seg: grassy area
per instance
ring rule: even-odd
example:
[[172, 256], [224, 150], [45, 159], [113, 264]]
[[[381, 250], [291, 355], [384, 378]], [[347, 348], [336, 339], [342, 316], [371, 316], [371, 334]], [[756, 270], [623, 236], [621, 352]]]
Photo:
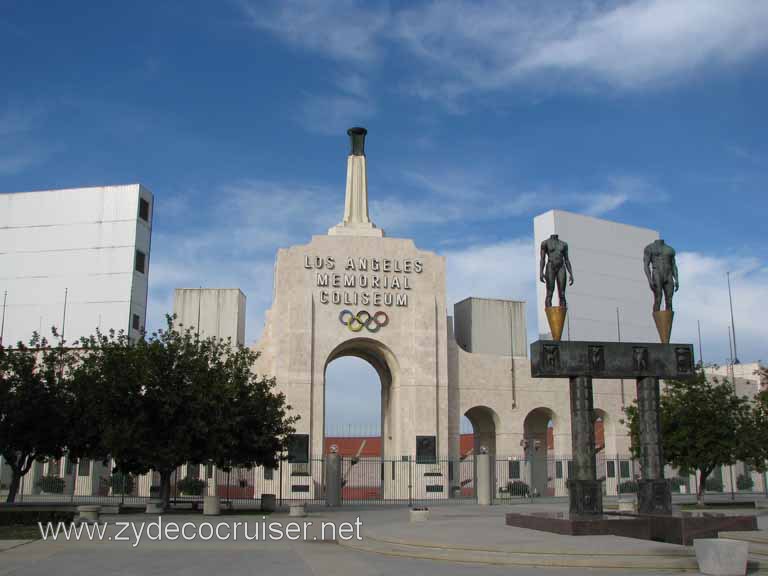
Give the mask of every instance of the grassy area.
[[40, 533], [37, 525], [13, 525], [9, 526], [0, 526], [0, 540], [19, 540], [40, 539]]

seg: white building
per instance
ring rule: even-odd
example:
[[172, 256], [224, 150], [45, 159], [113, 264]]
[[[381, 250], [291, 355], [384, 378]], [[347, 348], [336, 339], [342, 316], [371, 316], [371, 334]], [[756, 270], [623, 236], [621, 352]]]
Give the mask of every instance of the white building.
[[199, 333], [203, 338], [212, 336], [221, 339], [231, 339], [232, 345], [243, 346], [245, 342], [245, 318], [246, 296], [238, 289], [214, 289], [206, 288], [192, 289], [176, 288], [174, 295], [174, 312], [177, 324], [185, 329], [191, 328]]
[[36, 330], [49, 339], [54, 325], [70, 344], [97, 331], [123, 330], [135, 338], [145, 326], [153, 202], [152, 192], [138, 184], [0, 194], [0, 306], [4, 297], [6, 306], [1, 310], [4, 344], [13, 346], [19, 341], [27, 342]]
[[[659, 338], [652, 319], [652, 295], [643, 271], [643, 252], [646, 245], [659, 238], [657, 231], [558, 210], [551, 210], [534, 218], [534, 240], [536, 256], [536, 279], [539, 275], [540, 244], [551, 235], [556, 234], [567, 243], [576, 282], [566, 290], [568, 312], [562, 340], [616, 341], [620, 333], [622, 341], [658, 342]], [[544, 311], [545, 285], [538, 281], [537, 295], [538, 331], [542, 338], [552, 338]], [[556, 306], [557, 291], [553, 299]]]

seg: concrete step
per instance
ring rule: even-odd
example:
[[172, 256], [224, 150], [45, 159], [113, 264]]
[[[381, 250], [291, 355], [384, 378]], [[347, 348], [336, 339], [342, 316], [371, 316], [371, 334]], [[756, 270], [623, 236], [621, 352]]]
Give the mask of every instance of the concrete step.
[[403, 541], [366, 536], [363, 541], [339, 541], [338, 545], [358, 551], [390, 556], [463, 563], [508, 566], [520, 566], [574, 568], [604, 568], [655, 571], [673, 570], [678, 571], [698, 571], [698, 566], [693, 550], [677, 553], [652, 553], [648, 554], [636, 553], [566, 553], [556, 550], [543, 550], [523, 552], [499, 549], [435, 544]]
[[761, 531], [725, 531], [717, 533], [719, 538], [729, 539], [743, 541], [749, 543], [749, 554], [757, 559], [768, 561], [768, 531], [763, 530]]

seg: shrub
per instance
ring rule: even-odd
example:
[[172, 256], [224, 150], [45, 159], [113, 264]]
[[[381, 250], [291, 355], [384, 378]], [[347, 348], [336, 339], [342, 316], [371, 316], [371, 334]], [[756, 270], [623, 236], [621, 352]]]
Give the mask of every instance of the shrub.
[[721, 479], [714, 477], [708, 477], [705, 482], [705, 491], [714, 492], [723, 492], [724, 487]]
[[131, 474], [113, 473], [109, 480], [109, 484], [113, 494], [130, 494], [134, 491], [135, 482], [134, 478]]
[[202, 494], [205, 486], [205, 482], [199, 479], [190, 477], [186, 477], [177, 483], [177, 488], [180, 493], [185, 495], [198, 496]]
[[528, 497], [530, 494], [530, 489], [528, 484], [523, 481], [519, 480], [514, 480], [507, 483], [507, 489], [508, 493], [512, 496], [519, 496]]
[[54, 494], [62, 494], [64, 491], [65, 483], [65, 479], [55, 476], [42, 476], [37, 483], [37, 487], [44, 492]]
[[74, 519], [76, 512], [72, 511], [58, 510], [18, 509], [9, 508], [7, 509], [0, 509], [0, 526], [19, 526], [28, 525], [33, 526], [40, 522], [44, 524], [51, 522], [55, 524], [59, 522], [71, 523]]
[[738, 490], [751, 490], [754, 486], [754, 482], [750, 475], [740, 474], [737, 478], [736, 484]]
[[638, 493], [638, 483], [634, 480], [627, 480], [620, 483], [618, 487], [618, 491], [620, 494], [629, 493]]

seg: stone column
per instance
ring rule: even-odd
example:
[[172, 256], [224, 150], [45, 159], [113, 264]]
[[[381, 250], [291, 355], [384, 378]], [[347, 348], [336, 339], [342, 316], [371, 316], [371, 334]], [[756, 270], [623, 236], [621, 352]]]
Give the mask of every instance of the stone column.
[[594, 443], [594, 415], [592, 381], [591, 377], [579, 376], [569, 378], [570, 388], [573, 475], [569, 480], [569, 496], [570, 504], [569, 509], [571, 514], [586, 515], [602, 514], [602, 488], [596, 477], [596, 469]]
[[340, 455], [336, 453], [326, 454], [325, 461], [325, 485], [326, 505], [332, 507], [337, 507], [341, 505], [342, 475], [342, 461]]
[[671, 514], [671, 491], [668, 481], [664, 479], [664, 464], [660, 425], [660, 393], [659, 380], [653, 377], [637, 378], [637, 400], [638, 406], [641, 478], [638, 484], [638, 509], [639, 513], [656, 514]]
[[478, 505], [490, 505], [492, 502], [492, 480], [491, 457], [488, 453], [475, 454], [475, 486], [477, 498]]

